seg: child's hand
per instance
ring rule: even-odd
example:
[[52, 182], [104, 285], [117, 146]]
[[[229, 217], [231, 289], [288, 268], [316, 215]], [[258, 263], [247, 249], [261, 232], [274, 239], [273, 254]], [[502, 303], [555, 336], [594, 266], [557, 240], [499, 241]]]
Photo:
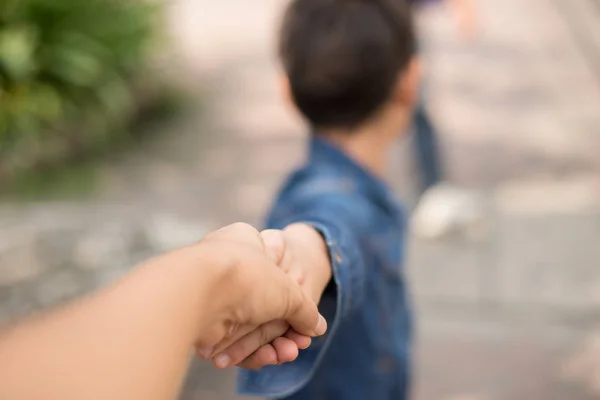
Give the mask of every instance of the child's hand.
[[318, 304], [324, 291], [332, 276], [331, 265], [329, 258], [328, 249], [323, 238], [319, 232], [309, 225], [298, 223], [287, 226], [283, 231], [268, 230], [261, 233], [268, 254], [277, 251], [283, 252], [277, 256], [279, 261], [278, 265], [299, 284], [310, 297]]
[[[282, 269], [296, 280], [311, 298], [318, 303], [325, 288], [331, 278], [331, 268], [327, 248], [321, 235], [311, 227], [303, 224], [294, 224], [281, 231], [269, 230], [262, 233], [265, 249], [272, 259], [276, 260]], [[205, 353], [204, 357], [212, 359], [214, 365], [219, 368], [224, 368], [235, 365], [248, 369], [258, 369], [268, 365], [278, 364], [292, 361], [297, 357], [299, 349], [306, 349], [310, 344], [310, 338], [301, 335], [290, 329], [286, 323], [281, 321], [275, 321], [258, 327], [245, 327], [239, 334], [220, 344], [209, 354]]]

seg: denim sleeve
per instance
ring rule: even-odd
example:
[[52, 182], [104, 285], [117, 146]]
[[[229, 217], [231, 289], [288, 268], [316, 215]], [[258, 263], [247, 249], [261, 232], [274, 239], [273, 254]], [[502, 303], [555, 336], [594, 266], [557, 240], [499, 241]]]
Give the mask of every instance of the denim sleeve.
[[342, 321], [363, 302], [363, 284], [365, 280], [365, 265], [358, 234], [360, 227], [357, 222], [361, 214], [359, 205], [344, 199], [335, 198], [322, 201], [311, 207], [304, 208], [305, 212], [300, 212], [296, 215], [271, 218], [269, 228], [283, 228], [292, 223], [300, 222], [308, 224], [321, 233], [327, 245], [331, 262], [333, 279], [335, 287], [331, 294], [327, 291], [319, 305], [320, 311], [327, 320], [329, 327], [328, 333], [322, 337], [315, 340], [309, 349], [302, 351], [294, 362], [276, 366], [268, 366], [259, 371], [251, 371], [241, 370], [238, 376], [237, 388], [239, 393], [245, 395], [264, 396], [272, 398], [285, 397], [293, 394], [307, 384], [315, 372], [331, 341], [335, 340], [337, 330]]

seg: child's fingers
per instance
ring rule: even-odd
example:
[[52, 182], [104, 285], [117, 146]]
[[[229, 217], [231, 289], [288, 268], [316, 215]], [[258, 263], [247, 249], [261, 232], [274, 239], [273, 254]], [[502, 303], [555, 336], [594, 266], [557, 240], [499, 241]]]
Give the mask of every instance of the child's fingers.
[[290, 327], [284, 320], [279, 320], [268, 323], [261, 326], [249, 333], [215, 356], [212, 361], [217, 368], [226, 368], [238, 364], [254, 353], [263, 346], [268, 344], [286, 333]]
[[237, 366], [245, 369], [256, 370], [268, 365], [281, 364], [293, 361], [297, 358], [299, 353], [298, 348], [292, 340], [284, 337], [279, 337], [273, 341], [273, 343], [262, 347], [256, 352], [237, 365]]
[[311, 337], [302, 335], [290, 328], [283, 337], [279, 337], [274, 340], [272, 344], [267, 344], [263, 346], [258, 350], [236, 365], [248, 369], [258, 369], [267, 365], [271, 365], [277, 363], [284, 363], [292, 361], [297, 358], [299, 350], [303, 350], [309, 347], [311, 343]]
[[257, 329], [257, 325], [243, 324], [230, 336], [221, 341], [220, 343], [215, 346], [211, 348], [198, 348], [197, 353], [199, 358], [205, 360], [211, 359], [214, 355], [219, 353], [233, 344], [249, 333]]
[[283, 336], [293, 341], [300, 350], [303, 350], [308, 348], [311, 344], [312, 338], [309, 336], [302, 335], [292, 329], [289, 329], [287, 333]]
[[272, 345], [275, 349], [277, 354], [279, 364], [285, 363], [293, 361], [297, 358], [299, 354], [299, 350], [295, 342], [285, 337], [279, 337], [273, 341]]
[[269, 344], [262, 347], [243, 361], [236, 366], [238, 367], [250, 370], [258, 370], [266, 366], [271, 365], [275, 365], [279, 364], [278, 356], [274, 346]]

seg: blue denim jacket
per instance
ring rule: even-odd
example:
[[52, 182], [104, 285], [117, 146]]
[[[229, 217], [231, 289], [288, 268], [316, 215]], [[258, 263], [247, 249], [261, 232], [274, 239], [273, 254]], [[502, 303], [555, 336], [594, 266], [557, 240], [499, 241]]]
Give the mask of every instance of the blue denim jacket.
[[388, 400], [401, 400], [407, 397], [409, 380], [411, 323], [410, 306], [402, 269], [405, 228], [405, 215], [402, 208], [385, 185], [335, 147], [315, 138], [311, 143], [310, 158], [306, 166], [293, 174], [283, 189], [272, 210], [267, 224], [269, 228], [283, 228], [293, 222], [305, 222], [315, 227], [324, 237], [329, 249], [334, 281], [326, 291], [319, 307], [329, 324], [329, 331], [324, 337], [314, 340], [312, 346], [301, 353], [296, 361], [283, 365], [266, 367], [257, 372], [241, 371], [238, 377], [238, 390], [241, 394], [299, 400], [363, 400], [367, 399]]

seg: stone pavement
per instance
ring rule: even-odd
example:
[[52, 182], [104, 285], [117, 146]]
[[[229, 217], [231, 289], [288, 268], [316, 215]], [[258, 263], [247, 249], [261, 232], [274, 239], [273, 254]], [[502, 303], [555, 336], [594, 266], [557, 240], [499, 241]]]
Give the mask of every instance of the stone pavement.
[[[587, 20], [597, 14], [590, 0], [479, 0], [482, 8], [481, 34], [473, 43], [461, 43], [453, 32], [451, 20], [443, 10], [427, 10], [422, 20], [431, 78], [431, 108], [444, 135], [444, 151], [452, 182], [480, 191], [486, 199], [486, 225], [477, 237], [453, 237], [433, 244], [411, 239], [408, 267], [418, 312], [416, 400], [584, 400], [600, 397], [600, 392], [593, 393], [589, 376], [570, 361], [600, 354], [593, 341], [600, 304], [600, 245], [600, 106], [600, 74], [594, 69], [565, 16], [586, 19], [586, 28], [600, 30]], [[178, 66], [174, 71], [200, 98], [176, 125], [154, 129], [167, 131], [131, 154], [115, 156], [101, 170], [103, 193], [96, 198], [0, 205], [0, 321], [58, 303], [119, 277], [132, 264], [156, 252], [194, 241], [208, 230], [240, 219], [257, 224], [284, 173], [302, 160], [304, 133], [300, 122], [278, 99], [276, 81], [277, 66], [272, 56], [274, 26], [283, 1], [203, 0], [177, 0], [170, 3], [171, 28], [176, 42], [169, 62]], [[235, 399], [233, 374], [217, 372], [198, 362], [191, 371], [182, 399]], [[414, 172], [409, 142], [399, 145], [391, 176], [394, 185], [409, 204], [414, 204]]]

